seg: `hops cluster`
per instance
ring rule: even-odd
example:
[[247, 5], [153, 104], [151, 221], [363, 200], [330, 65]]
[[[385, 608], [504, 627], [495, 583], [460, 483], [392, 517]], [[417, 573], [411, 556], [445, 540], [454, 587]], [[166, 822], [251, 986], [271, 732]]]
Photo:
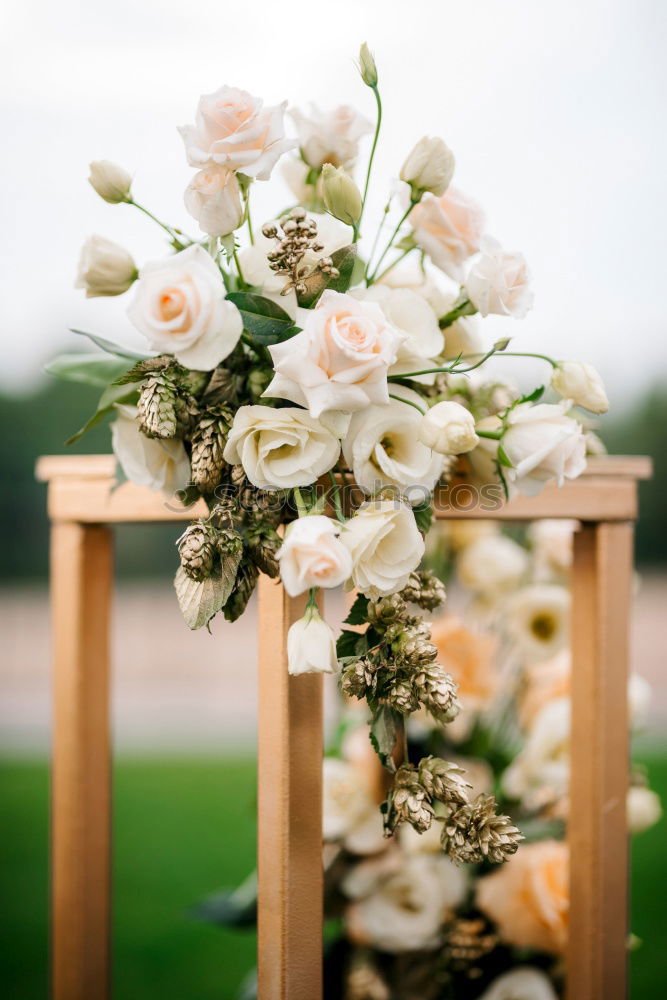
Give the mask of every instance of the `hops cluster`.
[[430, 796], [444, 803], [463, 805], [468, 802], [468, 790], [472, 787], [465, 779], [465, 771], [457, 765], [431, 755], [421, 760], [418, 767], [419, 781]]
[[400, 595], [405, 602], [416, 604], [425, 610], [432, 611], [444, 604], [446, 597], [445, 586], [431, 570], [420, 570], [412, 573], [406, 587], [402, 590]]
[[192, 579], [200, 582], [209, 577], [219, 570], [221, 560], [231, 555], [236, 563], [240, 557], [243, 542], [240, 535], [233, 527], [223, 528], [216, 527], [210, 520], [199, 519], [188, 526], [176, 543], [182, 567], [185, 573]]
[[305, 280], [318, 270], [332, 278], [340, 277], [330, 257], [320, 257], [312, 267], [303, 263], [306, 253], [320, 253], [325, 247], [318, 241], [316, 220], [308, 217], [304, 208], [297, 207], [277, 222], [266, 223], [261, 230], [265, 238], [278, 240], [277, 246], [267, 254], [269, 266], [276, 274], [285, 275], [288, 279], [281, 292], [283, 296], [293, 290], [298, 294], [306, 293], [307, 288]]
[[444, 952], [447, 964], [452, 970], [465, 973], [468, 978], [477, 979], [481, 974], [479, 963], [498, 945], [498, 936], [493, 932], [485, 919], [479, 917], [455, 919], [445, 930]]
[[340, 685], [343, 693], [350, 697], [362, 698], [367, 697], [374, 697], [377, 689], [377, 684], [379, 664], [369, 657], [364, 657], [346, 664], [341, 673]]
[[443, 849], [453, 860], [464, 863], [475, 863], [486, 860], [492, 863], [500, 863], [508, 860], [517, 850], [523, 836], [508, 816], [496, 814], [496, 802], [494, 796], [481, 794], [473, 803], [464, 805], [452, 811], [444, 821], [441, 839]]
[[418, 772], [412, 765], [403, 764], [396, 773], [394, 785], [387, 799], [385, 814], [385, 828], [387, 835], [391, 835], [397, 826], [403, 822], [408, 822], [417, 832], [422, 833], [430, 828], [434, 815], [434, 811], [431, 798], [424, 786], [420, 783]]
[[420, 701], [436, 720], [444, 724], [452, 722], [458, 715], [461, 707], [457, 697], [457, 686], [452, 677], [440, 664], [430, 663], [418, 669], [413, 678], [413, 683]]
[[141, 386], [137, 407], [137, 412], [140, 429], [147, 437], [168, 439], [176, 436], [178, 425], [176, 411], [178, 392], [175, 380], [168, 370], [156, 372], [145, 379]]
[[222, 404], [207, 410], [199, 420], [191, 438], [192, 449], [191, 458], [192, 480], [202, 494], [211, 494], [220, 483], [227, 466], [223, 458], [223, 454], [228, 434], [233, 418], [230, 410]]

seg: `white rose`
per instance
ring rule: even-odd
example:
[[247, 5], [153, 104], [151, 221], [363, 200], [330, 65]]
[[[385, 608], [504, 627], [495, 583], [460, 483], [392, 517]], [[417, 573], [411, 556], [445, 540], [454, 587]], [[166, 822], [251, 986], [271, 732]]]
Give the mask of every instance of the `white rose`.
[[184, 141], [189, 164], [194, 167], [203, 167], [213, 163], [234, 171], [241, 171], [248, 176], [263, 180], [268, 179], [275, 164], [283, 152], [294, 147], [296, 143], [285, 138], [283, 120], [286, 103], [264, 109], [262, 100], [243, 90], [224, 86], [215, 92], [201, 97], [197, 109], [195, 126], [182, 126], [179, 131]]
[[524, 495], [533, 496], [540, 492], [545, 483], [554, 479], [561, 486], [565, 478], [572, 479], [580, 475], [586, 467], [585, 440], [581, 425], [566, 414], [570, 406], [569, 400], [556, 404], [520, 404], [510, 411], [507, 421], [507, 429], [502, 440], [503, 448], [513, 467], [506, 470], [507, 477]]
[[234, 349], [242, 333], [243, 323], [237, 307], [225, 299], [225, 290], [220, 271], [212, 259], [200, 245], [193, 245], [169, 258], [148, 263], [141, 269], [133, 301], [128, 310], [129, 319], [147, 339], [153, 349], [174, 355], [181, 364], [194, 370], [211, 370]]
[[410, 575], [418, 566], [423, 556], [425, 547], [423, 538], [417, 527], [413, 512], [408, 505], [397, 501], [384, 500], [364, 502], [343, 528], [342, 540], [352, 554], [353, 566], [352, 579], [355, 586], [369, 597], [389, 595], [400, 590], [406, 585]]
[[569, 750], [571, 709], [569, 698], [562, 697], [551, 700], [537, 714], [521, 750], [502, 776], [502, 787], [507, 795], [522, 802], [526, 809], [533, 810], [558, 801], [567, 794], [569, 781]]
[[323, 112], [312, 104], [310, 114], [295, 108], [289, 112], [296, 126], [299, 145], [303, 158], [311, 168], [320, 168], [327, 162], [334, 166], [349, 168], [353, 166], [358, 154], [360, 139], [373, 131], [373, 126], [365, 117], [348, 105], [341, 105], [328, 112]]
[[282, 582], [288, 594], [293, 597], [317, 587], [330, 588], [341, 585], [350, 578], [352, 570], [352, 561], [350, 553], [340, 540], [341, 530], [340, 525], [323, 515], [309, 515], [292, 522], [286, 530], [284, 541], [277, 554]]
[[554, 574], [564, 574], [568, 572], [572, 563], [573, 545], [573, 536], [579, 522], [569, 519], [543, 519], [532, 523], [528, 529], [528, 537], [532, 546], [536, 574], [539, 579], [547, 579]]
[[361, 302], [349, 295], [325, 289], [315, 309], [308, 311], [304, 329], [290, 340], [269, 347], [276, 374], [264, 394], [268, 397], [285, 398], [306, 406], [314, 418], [329, 410], [342, 410], [350, 412], [363, 409], [370, 403], [387, 404], [389, 400], [387, 377], [389, 368], [396, 360], [401, 335], [389, 323], [379, 306], [372, 302]]
[[631, 786], [627, 793], [627, 818], [629, 831], [634, 834], [641, 833], [653, 826], [661, 819], [663, 811], [660, 798], [655, 791], [643, 786]]
[[419, 437], [422, 443], [441, 455], [458, 455], [471, 451], [478, 443], [479, 439], [475, 431], [475, 421], [471, 412], [460, 404], [452, 401], [441, 401], [427, 411], [419, 425]]
[[558, 1000], [556, 992], [549, 977], [539, 969], [530, 967], [521, 967], [505, 973], [494, 980], [478, 1000]]
[[121, 294], [128, 290], [138, 275], [137, 268], [132, 256], [120, 245], [99, 235], [92, 235], [85, 242], [81, 250], [75, 287], [85, 290], [87, 298], [101, 296], [113, 296]]
[[[402, 374], [437, 366], [432, 360], [441, 354], [444, 348], [445, 339], [439, 327], [436, 315], [424, 297], [411, 289], [403, 288], [392, 288], [381, 285], [375, 285], [367, 289], [363, 288], [354, 289], [349, 293], [359, 300], [365, 302], [376, 302], [382, 310], [388, 322], [401, 335], [402, 340], [398, 347], [396, 363], [391, 366], [389, 374]], [[436, 376], [432, 374], [414, 379], [425, 384], [433, 384]]]
[[130, 200], [130, 192], [132, 180], [131, 176], [124, 168], [108, 160], [92, 161], [89, 166], [90, 171], [89, 182], [96, 192], [106, 201], [113, 204], [120, 203]]
[[224, 460], [231, 464], [241, 464], [250, 482], [258, 488], [271, 491], [309, 485], [334, 466], [340, 454], [340, 442], [333, 432], [302, 409], [290, 407], [276, 408], [260, 405], [241, 407], [237, 410], [224, 452]]
[[118, 416], [111, 426], [113, 450], [125, 476], [137, 485], [144, 486], [154, 491], [161, 491], [168, 497], [185, 488], [191, 480], [190, 463], [182, 442], [175, 439], [150, 439], [139, 430], [136, 407], [118, 403], [115, 408]]
[[455, 160], [453, 153], [441, 138], [424, 136], [417, 143], [405, 160], [399, 174], [401, 180], [410, 185], [415, 201], [423, 192], [429, 192], [437, 196], [442, 196], [449, 185], [454, 174]]
[[569, 634], [570, 593], [565, 587], [554, 584], [535, 584], [523, 588], [512, 596], [507, 606], [504, 624], [509, 635], [515, 642], [519, 651], [533, 662], [549, 659], [567, 645]]
[[461, 583], [470, 590], [484, 594], [491, 594], [511, 589], [517, 586], [526, 572], [528, 565], [528, 558], [524, 548], [508, 537], [501, 534], [489, 534], [481, 537], [465, 547], [457, 562], [457, 571]]
[[[290, 315], [292, 319], [297, 319], [297, 297], [292, 289], [284, 297], [281, 293], [286, 283], [285, 276], [276, 274], [270, 269], [267, 254], [275, 248], [275, 240], [266, 238], [259, 229], [255, 234], [255, 244], [240, 251], [239, 258], [244, 277], [247, 282], [258, 287], [262, 295], [273, 300]], [[351, 228], [328, 214], [309, 213], [308, 218], [316, 220], [317, 226], [317, 239], [324, 249], [316, 253], [310, 250], [306, 251], [302, 260], [303, 267], [311, 268], [321, 256], [330, 256], [336, 251], [351, 244], [352, 232]], [[309, 314], [308, 310], [300, 310], [298, 326], [302, 326]]]
[[451, 186], [441, 198], [427, 193], [410, 213], [409, 220], [414, 232], [415, 241], [426, 253], [434, 264], [454, 281], [460, 283], [463, 276], [463, 266], [469, 257], [479, 251], [485, 219], [481, 208], [470, 198]]
[[422, 418], [419, 411], [411, 403], [421, 407], [421, 397], [414, 391], [402, 386], [393, 386], [396, 395], [405, 400], [391, 399], [385, 406], [371, 406], [353, 415], [343, 443], [343, 454], [348, 467], [352, 469], [356, 484], [367, 494], [372, 494], [384, 486], [396, 486], [412, 505], [423, 503], [432, 491], [443, 470], [443, 458], [424, 444], [419, 437]]
[[239, 184], [233, 172], [213, 163], [198, 171], [187, 187], [184, 198], [186, 209], [199, 224], [201, 230], [211, 236], [226, 236], [239, 227], [243, 220], [244, 211], [241, 202]]
[[316, 607], [307, 607], [304, 616], [290, 626], [287, 637], [288, 671], [291, 675], [299, 675], [305, 673], [334, 673], [338, 665], [334, 632], [321, 617]]
[[378, 805], [371, 796], [367, 778], [362, 767], [337, 758], [325, 757], [323, 764], [323, 838], [328, 841], [341, 841], [347, 850], [357, 854], [371, 854], [381, 851], [386, 844], [383, 832], [382, 817]]
[[609, 407], [609, 403], [603, 382], [597, 370], [590, 364], [577, 361], [561, 361], [554, 370], [551, 379], [551, 386], [560, 396], [571, 401], [575, 404], [597, 414], [605, 413]]
[[504, 251], [499, 243], [490, 236], [484, 236], [481, 242], [482, 253], [473, 264], [464, 282], [464, 287], [469, 299], [483, 317], [491, 314], [508, 315], [518, 319], [524, 317], [532, 306], [533, 302], [529, 271], [524, 257], [521, 253]]

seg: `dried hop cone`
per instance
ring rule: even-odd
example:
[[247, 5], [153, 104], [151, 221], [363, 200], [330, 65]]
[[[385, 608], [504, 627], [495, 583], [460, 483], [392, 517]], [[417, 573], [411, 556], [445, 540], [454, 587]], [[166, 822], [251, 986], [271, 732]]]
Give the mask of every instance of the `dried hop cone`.
[[223, 454], [229, 430], [231, 426], [231, 412], [225, 407], [221, 406], [207, 411], [199, 421], [192, 435], [192, 451], [191, 458], [192, 478], [194, 483], [203, 494], [212, 493], [220, 483], [227, 465], [223, 458]]
[[438, 655], [438, 651], [436, 646], [428, 640], [421, 637], [412, 638], [408, 631], [407, 636], [401, 643], [398, 650], [398, 657], [402, 663], [412, 668], [417, 669], [426, 666], [434, 661]]
[[456, 971], [464, 972], [470, 979], [476, 979], [483, 973], [479, 965], [487, 955], [497, 947], [498, 937], [484, 918], [477, 917], [473, 918], [457, 918], [445, 928], [445, 936], [444, 949], [448, 965]]
[[340, 684], [342, 692], [351, 697], [362, 698], [375, 693], [377, 682], [377, 675], [378, 665], [368, 658], [362, 658], [346, 664], [341, 673]]
[[419, 700], [414, 691], [412, 684], [409, 680], [401, 678], [395, 678], [389, 683], [386, 694], [386, 700], [391, 706], [404, 715], [408, 715], [416, 711], [419, 706]]
[[202, 581], [210, 576], [214, 568], [218, 550], [217, 548], [215, 532], [205, 520], [198, 520], [189, 525], [176, 543], [183, 569], [190, 578], [197, 581]]
[[413, 683], [421, 702], [425, 706], [435, 719], [444, 724], [451, 722], [458, 714], [460, 710], [460, 704], [457, 698], [457, 686], [449, 673], [440, 665], [436, 663], [430, 663], [418, 669], [413, 678]]
[[369, 623], [382, 627], [386, 627], [395, 622], [403, 620], [407, 611], [405, 602], [402, 598], [400, 594], [393, 594], [375, 601], [370, 601], [368, 605], [367, 615]]
[[258, 569], [253, 563], [244, 561], [239, 566], [233, 590], [223, 609], [224, 619], [234, 622], [242, 615], [255, 588], [258, 576]]
[[420, 570], [412, 573], [405, 588], [401, 591], [401, 595], [406, 602], [414, 603], [426, 610], [433, 610], [444, 604], [446, 597], [445, 586], [431, 570]]
[[169, 439], [175, 437], [178, 427], [177, 407], [178, 395], [176, 384], [167, 370], [154, 372], [142, 382], [137, 407], [140, 430], [148, 437], [153, 438]]
[[267, 524], [263, 524], [258, 528], [249, 533], [248, 539], [250, 555], [257, 567], [268, 576], [275, 579], [279, 574], [279, 566], [276, 556], [283, 541], [272, 526]]
[[420, 782], [431, 797], [449, 805], [465, 805], [468, 801], [468, 790], [472, 787], [465, 779], [465, 771], [457, 765], [434, 756], [430, 756], [420, 761], [418, 771]]
[[443, 849], [452, 859], [465, 863], [475, 863], [485, 860], [496, 863], [507, 861], [517, 850], [523, 836], [508, 816], [496, 814], [496, 802], [494, 796], [481, 794], [472, 804], [465, 805], [452, 812], [444, 822], [441, 837]]
[[402, 765], [396, 773], [394, 786], [388, 796], [385, 817], [385, 827], [391, 834], [401, 822], [409, 822], [417, 832], [422, 833], [429, 829], [433, 820], [434, 812], [428, 794], [419, 781], [416, 769], [411, 765]]

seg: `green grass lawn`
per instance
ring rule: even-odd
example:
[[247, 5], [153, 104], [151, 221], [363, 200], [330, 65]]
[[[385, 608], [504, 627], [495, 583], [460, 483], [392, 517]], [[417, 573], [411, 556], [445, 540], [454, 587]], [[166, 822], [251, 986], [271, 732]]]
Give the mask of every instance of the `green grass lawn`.
[[[225, 931], [194, 920], [190, 914], [193, 904], [218, 887], [236, 885], [254, 867], [255, 841], [254, 817], [255, 769], [252, 760], [161, 759], [119, 762], [115, 770], [114, 923], [114, 996], [121, 1000], [232, 1000], [241, 981], [254, 962], [255, 935], [247, 931]], [[0, 917], [3, 944], [0, 950], [0, 982], [6, 1000], [43, 1000], [47, 994], [47, 860], [48, 772], [45, 762], [5, 762], [0, 765]], [[651, 1000], [663, 995], [667, 929], [664, 900], [667, 883], [667, 856], [663, 823], [634, 839], [632, 929], [644, 944], [632, 957], [632, 1000]], [[646, 759], [653, 785], [667, 802], [667, 756]]]

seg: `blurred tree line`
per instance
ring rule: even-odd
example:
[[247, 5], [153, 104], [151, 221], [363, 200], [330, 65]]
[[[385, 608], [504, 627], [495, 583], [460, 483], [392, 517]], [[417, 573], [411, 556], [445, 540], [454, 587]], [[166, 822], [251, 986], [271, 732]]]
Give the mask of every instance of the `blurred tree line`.
[[[46, 487], [34, 479], [35, 460], [41, 454], [108, 453], [110, 449], [109, 425], [98, 426], [70, 449], [63, 443], [95, 408], [98, 392], [92, 388], [52, 379], [31, 394], [17, 396], [0, 394], [0, 425], [6, 429], [0, 440], [0, 467], [3, 471], [0, 493], [0, 553], [0, 573], [3, 579], [46, 580], [48, 564], [48, 525], [46, 515]], [[611, 454], [649, 454], [656, 464], [653, 481], [641, 484], [641, 516], [637, 531], [637, 560], [642, 565], [667, 564], [667, 532], [664, 527], [662, 499], [667, 492], [667, 451], [664, 445], [664, 429], [667, 425], [667, 389], [656, 386], [626, 411], [614, 414], [602, 422], [600, 433]], [[173, 573], [177, 564], [174, 542], [180, 532], [179, 525], [140, 525], [117, 528], [117, 562], [121, 574], [135, 576], [167, 576]]]

